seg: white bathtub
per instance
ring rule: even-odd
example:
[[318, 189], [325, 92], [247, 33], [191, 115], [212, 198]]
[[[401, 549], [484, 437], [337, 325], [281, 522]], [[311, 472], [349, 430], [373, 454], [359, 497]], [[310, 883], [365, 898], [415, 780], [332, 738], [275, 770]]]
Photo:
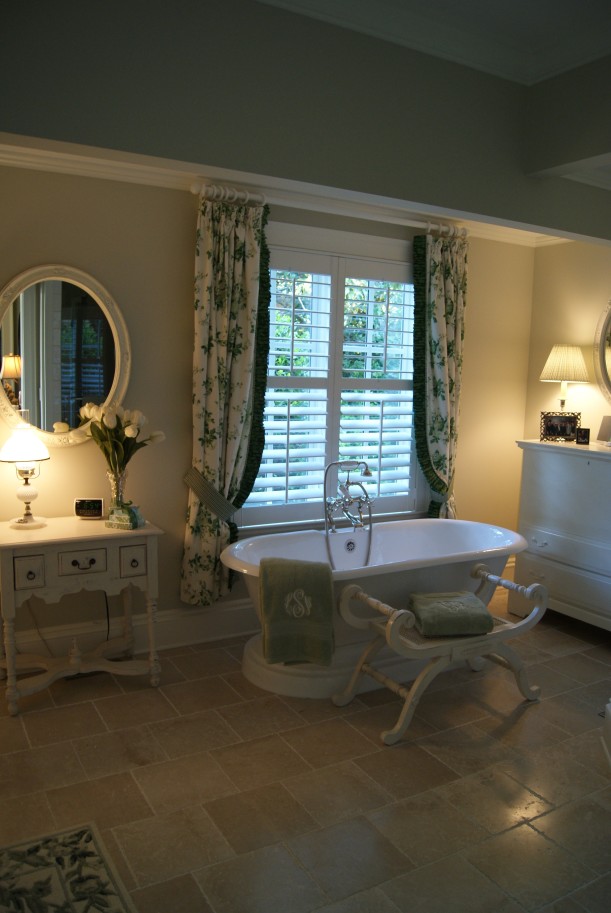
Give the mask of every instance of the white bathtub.
[[[346, 583], [357, 583], [371, 595], [397, 608], [406, 608], [410, 592], [476, 590], [479, 582], [470, 576], [474, 564], [484, 563], [493, 574], [501, 575], [509, 557], [527, 548], [526, 540], [517, 533], [497, 526], [462, 520], [415, 519], [374, 524], [370, 564], [364, 567], [368, 530], [341, 530], [329, 536], [335, 568], [332, 572], [336, 597]], [[335, 653], [331, 667], [321, 667], [310, 664], [267, 664], [262, 655], [260, 634], [246, 644], [243, 661], [243, 673], [250, 681], [266, 690], [289, 696], [327, 698], [344, 685], [368, 636], [347, 625], [337, 613], [335, 621]], [[303, 531], [253, 537], [238, 542], [224, 549], [220, 559], [226, 566], [243, 574], [250, 598], [258, 612], [258, 572], [260, 560], [265, 557], [280, 557], [311, 561], [328, 562], [324, 531]], [[389, 652], [382, 662], [388, 664], [388, 672], [407, 680], [417, 669], [407, 668], [405, 662]], [[491, 594], [490, 590], [479, 595], [487, 602]], [[366, 687], [376, 686], [370, 681]]]

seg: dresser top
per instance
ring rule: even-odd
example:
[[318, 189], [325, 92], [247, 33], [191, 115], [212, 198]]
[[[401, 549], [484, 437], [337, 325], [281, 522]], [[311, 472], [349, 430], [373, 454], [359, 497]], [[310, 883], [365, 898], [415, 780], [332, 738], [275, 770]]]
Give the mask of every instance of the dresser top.
[[73, 516], [67, 517], [45, 518], [45, 526], [34, 529], [21, 528], [17, 529], [10, 527], [10, 521], [0, 522], [0, 549], [22, 545], [48, 545], [81, 541], [101, 540], [132, 539], [142, 536], [161, 535], [162, 530], [147, 522], [143, 528], [132, 530], [124, 530], [107, 527], [104, 520], [83, 519]]
[[552, 452], [560, 452], [567, 455], [579, 457], [586, 457], [611, 461], [611, 446], [607, 446], [601, 442], [593, 442], [588, 445], [579, 445], [574, 442], [561, 441], [518, 440], [517, 443], [520, 448], [526, 450], [536, 450]]

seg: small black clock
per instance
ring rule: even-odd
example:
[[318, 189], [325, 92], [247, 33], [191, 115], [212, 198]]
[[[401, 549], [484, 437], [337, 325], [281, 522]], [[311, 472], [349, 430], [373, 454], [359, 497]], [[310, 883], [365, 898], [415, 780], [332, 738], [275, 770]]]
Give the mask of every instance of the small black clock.
[[104, 498], [76, 498], [74, 502], [74, 512], [77, 517], [84, 519], [102, 519], [104, 515]]

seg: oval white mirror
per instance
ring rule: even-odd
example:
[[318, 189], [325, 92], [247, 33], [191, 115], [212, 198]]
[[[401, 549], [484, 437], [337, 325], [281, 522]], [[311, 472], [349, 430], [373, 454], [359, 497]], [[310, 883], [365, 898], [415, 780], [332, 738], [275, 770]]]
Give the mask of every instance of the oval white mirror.
[[129, 381], [131, 356], [127, 328], [117, 305], [105, 288], [89, 275], [77, 269], [62, 265], [45, 265], [28, 269], [10, 281], [0, 292], [0, 347], [3, 367], [0, 388], [0, 414], [12, 426], [19, 422], [18, 409], [28, 409], [30, 423], [38, 428], [46, 445], [62, 446], [74, 443], [67, 430], [79, 425], [79, 409], [86, 402], [105, 403], [122, 401]]
[[602, 392], [611, 403], [611, 302], [609, 302], [599, 321], [596, 333], [594, 351], [594, 359], [597, 378]]

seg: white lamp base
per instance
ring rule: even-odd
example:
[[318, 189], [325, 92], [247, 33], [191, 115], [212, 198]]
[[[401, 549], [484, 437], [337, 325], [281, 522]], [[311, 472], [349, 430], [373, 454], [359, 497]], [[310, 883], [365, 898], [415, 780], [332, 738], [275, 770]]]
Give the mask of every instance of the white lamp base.
[[46, 518], [32, 516], [31, 519], [25, 519], [22, 517], [13, 519], [9, 523], [10, 528], [22, 530], [28, 530], [41, 528], [47, 525]]

